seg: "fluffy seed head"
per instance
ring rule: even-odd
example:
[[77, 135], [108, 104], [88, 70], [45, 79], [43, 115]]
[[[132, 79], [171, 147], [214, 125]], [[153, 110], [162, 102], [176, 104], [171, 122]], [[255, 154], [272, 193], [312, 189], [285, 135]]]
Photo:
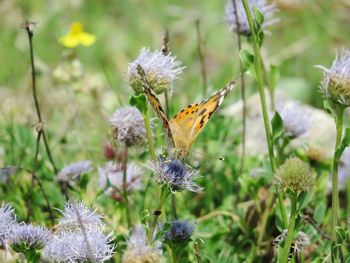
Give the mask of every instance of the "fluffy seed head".
[[343, 48], [338, 55], [338, 51], [332, 65], [329, 69], [322, 66], [315, 66], [321, 68], [324, 72], [324, 76], [323, 80], [321, 84], [321, 89], [325, 97], [330, 100], [334, 103], [340, 104], [346, 106], [350, 106], [350, 51]]
[[[115, 196], [118, 200], [119, 193], [113, 188], [116, 188], [120, 190], [123, 189], [123, 170], [122, 166], [117, 166], [112, 162], [108, 162], [104, 167], [98, 168], [99, 174], [99, 181], [100, 187], [106, 189], [105, 192], [108, 195]], [[143, 172], [137, 164], [131, 163], [127, 163], [126, 184], [126, 190], [130, 192], [134, 190], [142, 188], [142, 182]], [[108, 180], [111, 185], [113, 187], [109, 187]]]
[[59, 172], [56, 178], [57, 181], [67, 183], [75, 181], [79, 178], [81, 174], [83, 174], [88, 173], [91, 169], [91, 161], [85, 160], [84, 161], [80, 161], [66, 166]]
[[114, 137], [119, 141], [129, 146], [135, 145], [143, 142], [146, 136], [146, 132], [143, 118], [140, 112], [136, 107], [127, 106], [117, 109], [109, 120], [114, 132]]
[[160, 250], [156, 247], [152, 248], [147, 244], [146, 239], [146, 232], [142, 225], [135, 226], [129, 239], [127, 243], [127, 249], [123, 256], [122, 263], [148, 263], [152, 262], [157, 263], [163, 262], [161, 260]]
[[277, 105], [277, 110], [283, 120], [285, 131], [293, 137], [298, 137], [302, 135], [307, 132], [311, 124], [311, 120], [312, 118], [311, 114], [306, 108], [302, 106], [297, 102], [288, 102], [288, 103]]
[[20, 223], [22, 224], [17, 224], [12, 227], [11, 232], [11, 239], [10, 237], [11, 244], [15, 251], [22, 252], [23, 249], [40, 249], [44, 247], [49, 241], [52, 237], [51, 233], [47, 229], [40, 226], [26, 225], [28, 224]]
[[7, 204], [3, 202], [0, 208], [0, 248], [5, 248], [7, 242], [10, 237], [11, 231], [13, 227], [16, 223], [14, 210], [12, 209], [11, 205]]
[[88, 207], [82, 202], [77, 203], [67, 202], [62, 212], [63, 216], [61, 219], [59, 219], [56, 232], [58, 233], [65, 232], [82, 232], [82, 224], [86, 231], [87, 230], [102, 230], [104, 226], [101, 220], [102, 216], [98, 214], [93, 210]]
[[112, 234], [106, 235], [98, 231], [87, 231], [86, 235], [87, 239], [85, 237], [81, 232], [63, 232], [59, 235], [55, 235], [51, 241], [44, 247], [42, 254], [43, 257], [50, 262], [90, 262], [92, 257], [94, 261], [99, 263], [104, 262], [108, 260], [112, 257], [114, 253], [115, 245], [111, 244], [113, 240]]
[[307, 191], [312, 187], [314, 178], [313, 174], [309, 165], [298, 158], [293, 157], [286, 160], [284, 164], [280, 166], [276, 173], [274, 177], [274, 183], [280, 190], [285, 191], [289, 189], [295, 192]]
[[159, 161], [154, 162], [150, 162], [150, 167], [154, 174], [154, 177], [157, 182], [162, 185], [166, 184], [168, 187], [171, 192], [187, 190], [194, 192], [199, 192], [203, 189], [201, 188], [192, 181], [197, 176], [197, 172], [193, 170], [188, 170], [188, 168], [178, 159], [166, 161], [162, 159], [157, 160]]
[[[230, 27], [230, 30], [240, 34], [250, 36], [251, 32], [248, 21], [243, 4], [242, 4], [241, 0], [227, 0], [225, 11], [225, 17]], [[257, 8], [261, 11], [264, 16], [263, 28], [264, 28], [277, 22], [278, 20], [273, 17], [276, 10], [276, 6], [274, 2], [270, 4], [265, 0], [248, 0], [248, 4], [251, 12], [254, 17], [253, 7]], [[237, 12], [238, 21], [237, 21], [235, 12]], [[237, 23], [239, 26], [239, 33], [238, 30]], [[235, 1], [235, 6], [233, 2], [233, 1]]]
[[192, 236], [194, 229], [195, 225], [187, 221], [183, 221], [177, 220], [172, 222], [169, 230], [165, 234], [164, 239], [167, 240], [171, 241], [173, 243], [182, 243], [188, 241], [191, 236]]
[[137, 66], [138, 64], [142, 67], [151, 86], [157, 94], [160, 94], [166, 90], [170, 88], [171, 90], [174, 81], [182, 71], [185, 67], [181, 67], [181, 62], [177, 60], [178, 59], [170, 54], [164, 56], [161, 51], [156, 51], [152, 52], [146, 48], [142, 48], [139, 55], [134, 62], [128, 64], [128, 80], [130, 85], [134, 90], [134, 91], [139, 93], [143, 91], [142, 82], [137, 70]]

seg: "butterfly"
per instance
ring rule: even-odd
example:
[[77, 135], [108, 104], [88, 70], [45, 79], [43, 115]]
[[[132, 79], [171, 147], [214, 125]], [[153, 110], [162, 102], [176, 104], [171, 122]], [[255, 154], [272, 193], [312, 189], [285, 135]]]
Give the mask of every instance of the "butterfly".
[[191, 104], [186, 107], [169, 120], [168, 119], [158, 99], [154, 93], [144, 71], [140, 65], [138, 65], [137, 69], [142, 81], [144, 92], [149, 102], [157, 114], [167, 132], [169, 140], [175, 147], [177, 155], [181, 157], [187, 157], [190, 148], [198, 136], [213, 114], [222, 103], [225, 98], [235, 86], [236, 80], [230, 82], [223, 88], [206, 100], [197, 103]]

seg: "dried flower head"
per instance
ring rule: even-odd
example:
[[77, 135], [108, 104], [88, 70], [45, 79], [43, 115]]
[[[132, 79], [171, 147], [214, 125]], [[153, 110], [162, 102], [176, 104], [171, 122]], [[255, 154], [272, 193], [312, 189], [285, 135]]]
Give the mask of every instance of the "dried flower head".
[[[225, 11], [225, 17], [230, 27], [231, 31], [237, 32], [243, 35], [251, 35], [251, 32], [248, 21], [242, 1], [238, 0], [227, 0]], [[273, 17], [276, 10], [276, 6], [275, 3], [269, 3], [265, 0], [248, 0], [248, 4], [250, 8], [252, 14], [254, 17], [253, 7], [257, 8], [261, 11], [264, 16], [263, 29], [279, 21]], [[235, 15], [237, 11], [237, 16]]]
[[288, 103], [277, 105], [277, 110], [283, 120], [285, 131], [293, 137], [298, 137], [302, 135], [307, 132], [311, 124], [312, 117], [310, 111], [305, 107], [304, 107], [297, 102], [288, 102]]
[[13, 227], [16, 223], [14, 210], [12, 209], [11, 205], [7, 204], [3, 202], [0, 208], [0, 248], [6, 248], [6, 244], [7, 242], [10, 237], [11, 231]]
[[146, 239], [146, 231], [142, 225], [135, 226], [129, 239], [127, 243], [127, 249], [123, 256], [122, 263], [146, 263], [151, 262], [158, 263], [162, 262], [161, 257], [160, 250], [156, 247], [152, 248], [147, 244]]
[[68, 165], [61, 169], [56, 178], [57, 182], [69, 183], [78, 180], [79, 176], [83, 174], [88, 173], [91, 169], [91, 161], [86, 160], [82, 161], [81, 161]]
[[111, 244], [113, 240], [112, 234], [106, 235], [98, 231], [87, 231], [86, 235], [86, 239], [82, 232], [64, 232], [58, 235], [55, 235], [51, 241], [44, 247], [42, 254], [44, 258], [50, 262], [93, 262], [93, 261], [98, 263], [107, 261], [112, 257], [114, 253], [115, 245]]
[[58, 233], [65, 232], [81, 232], [83, 226], [87, 230], [101, 230], [105, 227], [101, 220], [102, 216], [98, 214], [93, 210], [88, 207], [82, 202], [77, 203], [67, 202], [65, 205], [63, 212], [62, 210], [63, 218], [59, 219], [56, 232]]
[[286, 160], [284, 164], [280, 166], [276, 173], [274, 177], [274, 182], [277, 187], [281, 190], [285, 191], [290, 189], [295, 192], [307, 191], [312, 187], [314, 178], [313, 174], [309, 165], [303, 161], [298, 158], [293, 157]]
[[191, 236], [192, 236], [194, 229], [195, 225], [187, 221], [185, 221], [177, 220], [172, 222], [169, 230], [165, 233], [164, 238], [164, 239], [172, 242], [173, 243], [182, 243], [188, 241]]
[[117, 109], [109, 120], [110, 123], [114, 131], [114, 135], [117, 140], [129, 146], [135, 145], [143, 142], [146, 136], [146, 132], [143, 118], [140, 112], [136, 107], [127, 106]]
[[336, 57], [332, 64], [332, 65], [329, 69], [318, 65], [317, 67], [321, 68], [324, 72], [324, 76], [323, 80], [321, 84], [321, 90], [323, 91], [325, 98], [330, 100], [334, 103], [340, 104], [344, 106], [350, 106], [350, 51], [343, 48], [341, 51], [340, 55], [336, 54]]
[[[306, 234], [304, 232], [300, 231], [297, 235], [295, 239], [293, 240], [291, 248], [291, 255], [295, 255], [302, 252], [304, 249], [310, 245], [310, 237]], [[288, 231], [287, 229], [284, 229], [280, 235], [275, 238], [274, 243], [275, 246], [279, 246], [280, 244], [286, 240], [286, 238]]]
[[[123, 189], [123, 169], [121, 165], [116, 166], [113, 162], [108, 162], [104, 167], [98, 168], [99, 174], [99, 181], [100, 187], [106, 189], [105, 192], [107, 195], [111, 195], [115, 197], [119, 196], [118, 192], [114, 189], [116, 188], [120, 190]], [[126, 180], [126, 190], [131, 191], [142, 188], [142, 182], [143, 172], [137, 164], [131, 163], [127, 163]]]
[[29, 250], [34, 249], [38, 250], [44, 247], [49, 241], [52, 237], [52, 235], [46, 228], [39, 226], [35, 226], [28, 224], [23, 223], [19, 224], [16, 224], [12, 227], [11, 232], [11, 237], [10, 239], [12, 248], [18, 252], [25, 252], [22, 250], [26, 249]]
[[194, 192], [200, 192], [202, 189], [192, 181], [197, 175], [197, 171], [190, 170], [184, 165], [182, 161], [178, 160], [179, 159], [165, 161], [165, 160], [161, 158], [155, 162], [150, 162], [150, 167], [154, 174], [156, 182], [162, 185], [166, 184], [171, 192], [187, 190]]
[[157, 94], [160, 94], [166, 90], [170, 88], [171, 90], [174, 81], [182, 71], [185, 67], [181, 67], [181, 62], [177, 60], [177, 58], [170, 53], [167, 55], [163, 55], [161, 51], [157, 51], [153, 52], [146, 48], [142, 48], [139, 55], [136, 60], [128, 65], [128, 80], [130, 85], [134, 90], [134, 91], [139, 93], [143, 91], [142, 83], [140, 75], [138, 74], [137, 67], [138, 63], [142, 67], [151, 86]]

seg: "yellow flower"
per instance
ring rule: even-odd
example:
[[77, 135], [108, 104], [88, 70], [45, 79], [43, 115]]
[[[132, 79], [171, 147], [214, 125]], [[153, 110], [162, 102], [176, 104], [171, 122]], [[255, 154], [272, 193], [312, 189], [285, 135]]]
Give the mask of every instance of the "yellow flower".
[[65, 35], [61, 37], [59, 41], [63, 46], [68, 48], [72, 48], [76, 47], [80, 45], [85, 46], [89, 46], [93, 44], [95, 42], [96, 38], [94, 35], [84, 32], [83, 28], [83, 24], [79, 22], [75, 22], [71, 24], [69, 32]]

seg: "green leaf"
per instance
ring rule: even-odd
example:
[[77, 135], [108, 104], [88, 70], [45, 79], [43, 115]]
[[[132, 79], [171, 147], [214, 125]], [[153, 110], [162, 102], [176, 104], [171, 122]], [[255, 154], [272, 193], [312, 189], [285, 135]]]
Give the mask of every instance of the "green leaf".
[[321, 224], [324, 218], [326, 211], [326, 206], [324, 202], [319, 202], [321, 203], [318, 203], [315, 209], [314, 214], [313, 216], [315, 220], [318, 223], [316, 224]]
[[312, 196], [311, 193], [304, 191], [305, 192], [301, 192], [298, 197], [298, 202], [297, 202], [299, 205], [298, 211], [300, 211], [306, 207], [311, 201], [312, 200]]
[[277, 66], [273, 65], [271, 65], [270, 68], [269, 76], [270, 78], [270, 82], [273, 88], [275, 88], [280, 77], [280, 75], [279, 68]]
[[273, 139], [274, 141], [282, 136], [284, 127], [283, 120], [280, 115], [276, 110], [275, 113], [273, 117], [271, 122], [272, 128]]
[[343, 139], [342, 140], [342, 144], [344, 148], [349, 146], [350, 144], [350, 129], [348, 126], [345, 130]]
[[255, 78], [256, 78], [255, 66], [255, 62], [254, 55], [247, 51], [248, 50], [242, 49], [241, 49], [239, 53], [239, 56], [243, 65], [244, 71], [248, 72], [251, 75]]
[[340, 227], [336, 227], [336, 232], [337, 242], [338, 244], [342, 244], [345, 239], [346, 239], [346, 232], [344, 228]]
[[85, 192], [89, 181], [90, 179], [88, 174], [82, 174], [79, 179], [79, 185], [80, 189], [81, 189]]
[[148, 105], [147, 99], [145, 95], [143, 94], [132, 94], [129, 100], [129, 104], [132, 106], [134, 106], [139, 109], [139, 110], [144, 116], [147, 113]]
[[335, 117], [336, 115], [336, 114], [333, 108], [332, 107], [332, 106], [329, 100], [324, 100], [323, 104], [324, 108], [328, 113], [333, 114], [331, 115]]
[[253, 9], [255, 20], [258, 26], [259, 26], [259, 30], [261, 28], [264, 21], [264, 17], [263, 13], [258, 9], [259, 8], [253, 7]]

